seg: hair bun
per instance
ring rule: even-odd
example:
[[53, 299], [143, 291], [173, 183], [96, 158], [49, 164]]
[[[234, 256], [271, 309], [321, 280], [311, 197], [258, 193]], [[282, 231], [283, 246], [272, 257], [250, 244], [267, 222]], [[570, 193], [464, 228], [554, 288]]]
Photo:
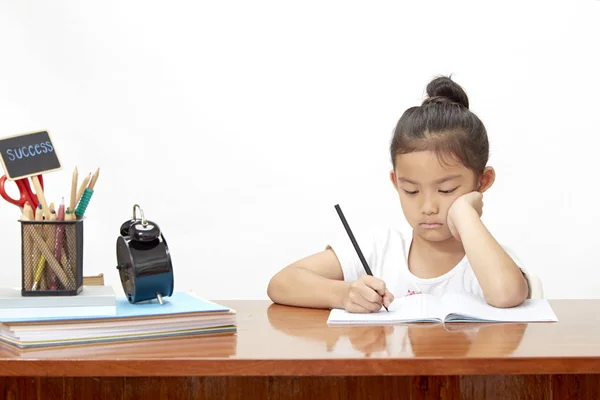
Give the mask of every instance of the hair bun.
[[423, 102], [423, 105], [430, 103], [444, 103], [451, 102], [460, 104], [469, 109], [469, 101], [466, 93], [460, 86], [448, 77], [439, 77], [432, 80], [427, 86], [426, 90], [429, 97]]

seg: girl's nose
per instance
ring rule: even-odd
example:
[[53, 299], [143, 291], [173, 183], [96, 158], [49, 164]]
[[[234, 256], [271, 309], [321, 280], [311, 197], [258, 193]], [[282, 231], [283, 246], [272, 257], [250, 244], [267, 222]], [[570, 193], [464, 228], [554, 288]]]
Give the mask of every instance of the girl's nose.
[[437, 213], [438, 211], [438, 207], [437, 203], [433, 198], [426, 196], [422, 205], [421, 209], [421, 213], [425, 215], [432, 215]]

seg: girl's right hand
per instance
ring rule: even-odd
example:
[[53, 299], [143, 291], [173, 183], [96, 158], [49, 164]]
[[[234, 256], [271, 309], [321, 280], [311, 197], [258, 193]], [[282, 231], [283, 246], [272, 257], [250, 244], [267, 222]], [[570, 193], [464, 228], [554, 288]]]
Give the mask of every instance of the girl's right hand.
[[387, 290], [386, 286], [384, 281], [369, 275], [365, 275], [352, 283], [349, 287], [343, 302], [346, 311], [356, 313], [368, 313], [381, 311], [380, 310], [384, 304], [388, 308], [394, 299], [393, 294]]

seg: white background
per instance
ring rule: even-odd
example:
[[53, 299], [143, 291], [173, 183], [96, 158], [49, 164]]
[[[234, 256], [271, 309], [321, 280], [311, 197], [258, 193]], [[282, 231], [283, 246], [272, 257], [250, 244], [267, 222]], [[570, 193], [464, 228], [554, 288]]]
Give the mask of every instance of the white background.
[[[171, 249], [177, 290], [193, 289], [207, 299], [265, 299], [269, 278], [286, 264], [324, 248], [331, 235], [345, 234], [333, 206], [339, 202], [355, 232], [387, 225], [407, 227], [389, 179], [389, 141], [396, 122], [406, 108], [421, 104], [426, 84], [438, 74], [449, 74], [468, 91], [472, 109], [487, 126], [491, 147], [490, 163], [497, 171], [496, 183], [485, 196], [484, 222], [500, 242], [514, 249], [526, 266], [538, 272], [548, 298], [600, 298], [598, 146], [600, 142], [600, 1], [467, 3], [315, 1], [289, 2], [108, 1], [96, 2], [0, 1], [0, 137], [48, 128], [64, 168], [45, 176], [47, 202], [68, 198], [72, 171], [77, 165], [81, 177], [100, 166], [101, 172], [85, 221], [85, 275], [104, 272], [107, 282], [122, 294], [116, 268], [115, 244], [120, 224], [131, 216], [133, 203], [140, 203], [147, 217], [160, 225]], [[20, 240], [17, 208], [3, 201], [0, 206], [2, 286], [20, 286]]]

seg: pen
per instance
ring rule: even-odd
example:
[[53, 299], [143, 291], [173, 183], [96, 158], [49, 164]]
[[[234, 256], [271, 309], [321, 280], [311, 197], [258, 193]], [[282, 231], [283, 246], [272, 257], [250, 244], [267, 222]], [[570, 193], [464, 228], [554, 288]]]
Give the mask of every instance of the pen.
[[[373, 275], [361, 250], [359, 247], [357, 242], [349, 226], [341, 209], [339, 205], [335, 205], [335, 208], [339, 216], [346, 231], [349, 236], [352, 243], [365, 270], [368, 275], [373, 276]], [[389, 312], [388, 308], [384, 305], [382, 306]]]

